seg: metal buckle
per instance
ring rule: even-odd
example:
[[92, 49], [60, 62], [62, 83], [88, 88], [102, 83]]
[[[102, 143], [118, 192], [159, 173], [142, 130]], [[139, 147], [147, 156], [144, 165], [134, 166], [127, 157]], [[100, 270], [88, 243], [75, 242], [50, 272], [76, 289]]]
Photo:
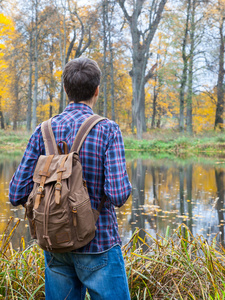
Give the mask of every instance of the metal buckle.
[[[55, 189], [61, 190], [62, 188], [62, 183], [60, 182], [56, 182], [55, 187]], [[58, 189], [57, 186], [57, 185], [59, 185]]]
[[43, 186], [39, 186], [38, 189], [42, 188], [41, 189], [41, 194], [44, 190], [44, 187]]

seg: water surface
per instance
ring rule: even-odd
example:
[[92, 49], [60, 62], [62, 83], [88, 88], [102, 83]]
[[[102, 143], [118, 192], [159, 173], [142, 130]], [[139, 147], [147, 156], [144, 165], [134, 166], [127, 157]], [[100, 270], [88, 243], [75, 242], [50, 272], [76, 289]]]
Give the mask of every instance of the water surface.
[[[137, 227], [145, 229], [154, 237], [157, 233], [164, 236], [168, 225], [170, 226], [170, 233], [177, 229], [179, 224], [184, 223], [188, 226], [193, 235], [203, 235], [206, 239], [210, 240], [216, 235], [218, 235], [217, 239], [222, 242], [224, 241], [224, 214], [225, 210], [224, 203], [225, 173], [224, 162], [220, 159], [214, 162], [208, 161], [201, 162], [183, 161], [178, 162], [167, 159], [157, 159], [149, 157], [148, 159], [135, 159], [127, 161], [127, 166], [129, 177], [133, 187], [132, 193], [124, 206], [117, 210], [118, 221], [120, 234], [124, 244], [128, 241]], [[13, 207], [8, 200], [8, 188], [9, 182], [20, 161], [21, 156], [8, 157], [0, 160], [0, 203], [1, 207], [0, 216], [0, 233], [1, 235], [11, 215], [15, 217], [14, 222], [19, 218], [21, 222], [14, 237], [14, 246], [18, 247], [21, 236], [24, 236], [26, 241], [30, 241], [30, 237], [27, 223], [24, 219], [24, 209], [21, 207]]]

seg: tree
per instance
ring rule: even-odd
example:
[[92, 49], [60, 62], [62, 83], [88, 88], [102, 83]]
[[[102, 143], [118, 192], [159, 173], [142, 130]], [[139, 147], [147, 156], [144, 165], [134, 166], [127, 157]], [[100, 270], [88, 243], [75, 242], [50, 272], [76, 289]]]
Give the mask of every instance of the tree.
[[188, 60], [187, 50], [186, 50], [188, 42], [188, 35], [190, 18], [191, 0], [188, 0], [187, 2], [186, 15], [186, 19], [184, 31], [184, 35], [182, 43], [182, 55], [183, 67], [180, 85], [180, 111], [179, 126], [180, 132], [183, 132], [184, 130], [184, 108], [185, 98], [184, 100], [185, 93], [185, 89], [187, 80]]
[[223, 123], [224, 103], [224, 91], [225, 93], [224, 86], [224, 75], [225, 71], [224, 66], [225, 43], [224, 32], [225, 10], [225, 2], [223, 1], [218, 1], [217, 5], [219, 21], [219, 66], [217, 82], [217, 102], [215, 120], [215, 128], [218, 128], [223, 129]]
[[[132, 70], [129, 72], [132, 78], [133, 96], [132, 115], [132, 119], [133, 127], [136, 126], [137, 130], [137, 136], [140, 140], [142, 137], [142, 132], [146, 130], [145, 105], [145, 85], [152, 76], [153, 76], [151, 68], [148, 72], [147, 70], [150, 53], [149, 48], [154, 36], [162, 16], [163, 11], [166, 3], [166, 0], [148, 2], [144, 0], [138, 0], [133, 3], [132, 8], [132, 14], [130, 15], [127, 8], [125, 6], [125, 0], [118, 0], [120, 6], [129, 25], [130, 30], [131, 34], [132, 44]], [[148, 13], [147, 20], [145, 18], [143, 23], [143, 12]], [[143, 29], [144, 24], [147, 26]]]
[[10, 79], [9, 65], [6, 59], [6, 57], [8, 50], [9, 45], [10, 45], [14, 35], [15, 29], [12, 22], [11, 18], [10, 18], [5, 15], [1, 13], [0, 16], [0, 31], [1, 39], [0, 46], [1, 50], [0, 55], [0, 80], [1, 84], [0, 89], [0, 128], [4, 130], [5, 126], [4, 114], [7, 98], [9, 98], [10, 89], [11, 77]]
[[33, 100], [32, 119], [32, 131], [34, 131], [36, 127], [37, 121], [36, 110], [37, 106], [38, 88], [38, 42], [39, 30], [38, 26], [39, 20], [39, 15], [38, 17], [39, 9], [38, 4], [39, 4], [38, 0], [35, 0], [35, 20], [34, 24], [35, 28], [35, 37], [34, 35], [35, 40], [34, 45], [35, 53], [34, 57], [35, 73], [35, 82]]
[[[70, 57], [73, 53], [73, 58], [80, 57], [88, 48], [92, 42], [91, 37], [91, 29], [93, 21], [92, 14], [85, 13], [85, 8], [78, 9], [76, 5], [69, 0], [68, 3], [68, 8], [70, 19], [70, 26], [66, 27], [66, 2], [64, 5], [63, 23], [64, 41], [64, 46], [61, 53], [62, 65], [63, 70], [65, 65], [69, 60]], [[65, 99], [65, 95], [63, 85], [63, 79], [61, 79], [61, 89], [60, 98], [59, 113], [61, 113], [66, 106]], [[69, 43], [66, 43], [65, 34], [65, 30], [67, 30], [67, 38], [69, 39]], [[72, 34], [72, 39], [69, 38]], [[83, 20], [85, 18], [85, 24]], [[65, 45], [69, 45], [68, 47]], [[83, 18], [82, 17], [83, 14]]]
[[195, 40], [195, 30], [196, 26], [195, 22], [196, 4], [196, 0], [192, 0], [190, 11], [191, 11], [190, 22], [190, 48], [189, 59], [188, 78], [188, 85], [187, 104], [187, 132], [191, 135], [193, 130], [192, 125], [192, 104], [193, 84], [193, 66], [194, 60]]

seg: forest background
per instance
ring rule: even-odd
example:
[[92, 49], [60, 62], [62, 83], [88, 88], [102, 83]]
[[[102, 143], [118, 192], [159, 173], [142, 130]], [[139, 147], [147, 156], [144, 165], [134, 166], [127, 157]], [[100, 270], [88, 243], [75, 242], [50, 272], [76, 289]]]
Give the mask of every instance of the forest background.
[[84, 55], [97, 61], [102, 71], [101, 92], [94, 112], [115, 120], [126, 134], [135, 134], [140, 140], [144, 133], [154, 128], [170, 128], [191, 134], [207, 130], [223, 129], [224, 109], [224, 59], [225, 39], [224, 35], [225, 11], [225, 0], [100, 0], [96, 1], [52, 0], [0, 0], [0, 129], [34, 130], [37, 124], [63, 111], [67, 103], [62, 82], [62, 71], [69, 60]]

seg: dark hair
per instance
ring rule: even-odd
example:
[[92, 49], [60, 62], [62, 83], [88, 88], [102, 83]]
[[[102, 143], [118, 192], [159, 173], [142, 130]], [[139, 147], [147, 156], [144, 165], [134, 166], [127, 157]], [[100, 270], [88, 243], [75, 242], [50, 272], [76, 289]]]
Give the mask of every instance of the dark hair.
[[97, 87], [99, 86], [100, 82], [101, 75], [101, 71], [97, 63], [94, 61], [85, 57], [81, 57], [74, 59], [67, 63], [64, 70], [63, 74], [63, 78], [65, 90], [70, 101], [78, 102], [81, 101], [87, 101], [93, 97]]

